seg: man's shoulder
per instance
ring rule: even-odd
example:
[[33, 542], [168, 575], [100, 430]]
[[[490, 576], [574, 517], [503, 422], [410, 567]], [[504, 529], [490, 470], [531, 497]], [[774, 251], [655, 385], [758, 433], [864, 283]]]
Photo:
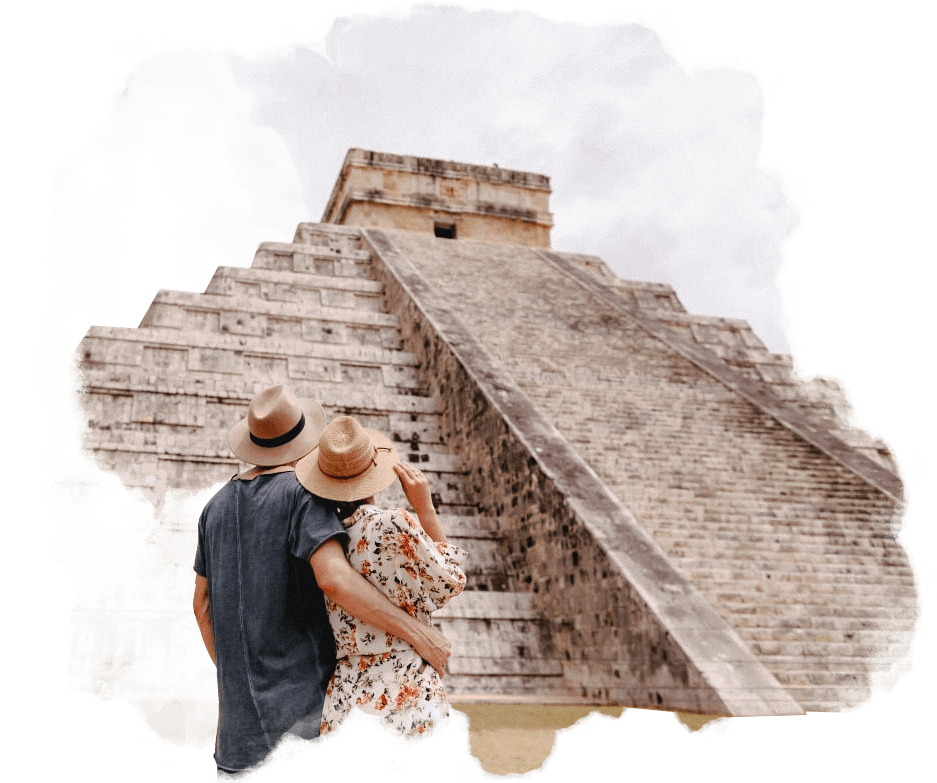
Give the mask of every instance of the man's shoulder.
[[216, 512], [223, 507], [226, 506], [233, 491], [235, 482], [233, 480], [229, 480], [217, 490], [205, 505], [201, 515], [203, 519]]

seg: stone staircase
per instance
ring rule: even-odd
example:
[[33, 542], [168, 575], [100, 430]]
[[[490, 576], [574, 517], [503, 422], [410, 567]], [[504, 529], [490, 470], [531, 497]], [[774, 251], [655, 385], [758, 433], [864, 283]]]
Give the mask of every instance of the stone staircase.
[[[419, 464], [430, 480], [441, 519], [453, 542], [469, 551], [467, 591], [437, 614], [438, 623], [455, 646], [446, 685], [453, 699], [566, 700], [560, 663], [551, 659], [542, 620], [533, 613], [529, 595], [507, 592], [503, 541], [496, 519], [478, 514], [479, 499], [468, 495], [459, 456], [440, 438], [438, 401], [427, 395], [416, 357], [401, 350], [397, 317], [385, 311], [381, 284], [372, 278], [370, 252], [363, 248], [358, 230], [301, 223], [293, 243], [263, 243], [250, 268], [220, 267], [203, 294], [160, 290], [137, 329], [92, 327], [79, 347], [84, 409], [90, 424], [84, 444], [101, 464], [118, 474], [127, 485], [142, 488], [157, 505], [168, 488], [199, 490], [229, 478], [240, 469], [227, 447], [227, 430], [247, 414], [246, 406], [255, 392], [274, 383], [287, 383], [297, 394], [319, 400], [330, 417], [346, 412], [367, 426], [390, 434], [403, 459]], [[389, 505], [406, 505], [397, 484], [378, 500]], [[86, 610], [82, 623], [86, 631], [94, 625]], [[143, 647], [166, 648], [167, 644], [151, 643]]]
[[[620, 280], [595, 256], [459, 242], [446, 243], [402, 232], [387, 233], [396, 251], [426, 277], [442, 307], [449, 307], [616, 497], [629, 509], [667, 557], [806, 711], [846, 709], [868, 699], [877, 673], [889, 670], [907, 653], [917, 616], [915, 583], [909, 561], [897, 538], [901, 484], [886, 446], [849, 427], [846, 406], [833, 385], [819, 390], [795, 377], [790, 357], [771, 354], [743, 321], [687, 314], [669, 285]], [[581, 578], [575, 559], [555, 567], [561, 585]], [[501, 286], [481, 284], [497, 273]]]
[[[441, 400], [431, 396], [417, 356], [401, 349], [401, 330], [374, 272], [372, 255], [358, 228], [302, 223], [292, 243], [263, 243], [250, 268], [219, 267], [203, 294], [160, 291], [137, 329], [92, 327], [79, 348], [88, 429], [85, 446], [128, 485], [142, 488], [156, 504], [168, 488], [198, 490], [225, 480], [240, 469], [227, 447], [227, 431], [243, 417], [252, 394], [273, 383], [287, 383], [299, 395], [318, 399], [330, 417], [344, 412], [393, 437], [403, 458], [419, 464], [433, 484], [436, 505], [452, 541], [469, 551], [467, 591], [434, 616], [454, 645], [446, 686], [455, 700], [570, 702], [585, 700], [584, 691], [569, 687], [551, 633], [552, 618], [545, 618], [513, 568], [507, 530], [485, 512], [495, 500], [473, 496], [462, 459], [440, 435]], [[610, 353], [588, 355], [583, 334], [570, 341], [568, 373], [541, 366], [545, 352], [510, 357], [510, 372], [544, 415], [562, 423], [572, 393], [596, 408], [589, 421], [603, 428], [594, 435], [577, 419], [577, 436], [565, 435], [608, 488], [624, 502], [664, 552], [805, 710], [837, 710], [868, 699], [872, 674], [889, 668], [905, 654], [916, 614], [914, 579], [906, 556], [896, 539], [896, 503], [746, 402], [719, 395], [736, 437], [751, 432], [769, 444], [778, 463], [756, 461], [740, 484], [730, 459], [717, 452], [675, 450], [672, 432], [696, 425], [690, 408], [677, 408], [670, 431], [647, 428], [643, 419], [656, 403], [657, 391], [642, 404]], [[893, 471], [887, 448], [845, 425], [835, 389], [812, 393], [792, 375], [790, 358], [769, 353], [745, 322], [687, 314], [669, 285], [619, 280], [595, 257], [561, 254], [632, 300], [641, 311], [788, 401], [814, 414], [853, 447]], [[680, 365], [671, 384], [703, 383]], [[380, 500], [390, 506], [406, 503], [399, 489], [391, 488]], [[595, 451], [595, 444], [613, 440], [617, 451]], [[685, 443], [707, 443], [702, 429]], [[450, 254], [468, 245], [442, 243]], [[618, 403], [633, 398], [633, 414]]]
[[[808, 481], [793, 472], [773, 499], [763, 486], [747, 494], [739, 487], [698, 485], [687, 475], [681, 485], [658, 485], [656, 497], [638, 506], [641, 521], [670, 558], [745, 641], [760, 660], [806, 711], [834, 711], [859, 705], [870, 697], [874, 673], [887, 671], [907, 654], [917, 610], [915, 581], [910, 563], [897, 538], [901, 506], [833, 468], [818, 452], [799, 462], [811, 473]], [[827, 396], [796, 380], [788, 357], [775, 355], [755, 346], [747, 323], [699, 316], [677, 317], [670, 313], [658, 316], [667, 323], [703, 321], [714, 332], [719, 320], [718, 346], [712, 333], [705, 342], [694, 324], [695, 341], [725, 359], [730, 366], [762, 381], [783, 398], [817, 417], [852, 447], [892, 471], [895, 465], [885, 444], [849, 427], [846, 417], [838, 414], [841, 392], [834, 387]], [[732, 493], [732, 505], [746, 513], [732, 513], [704, 500], [679, 505], [678, 496], [717, 495]], [[725, 351], [728, 333], [747, 343], [745, 356]], [[634, 489], [620, 482], [609, 482], [625, 497]], [[818, 497], [826, 499], [822, 508], [815, 502]]]
[[[917, 611], [915, 580], [907, 555], [897, 540], [902, 506], [831, 463], [817, 450], [795, 455], [768, 472], [772, 480], [753, 488], [738, 483], [730, 472], [717, 484], [693, 468], [693, 455], [681, 453], [686, 469], [667, 483], [648, 481], [638, 493], [628, 474], [602, 475], [608, 486], [622, 498], [629, 498], [641, 521], [668, 556], [750, 647], [762, 663], [807, 711], [834, 711], [855, 706], [870, 698], [874, 673], [887, 671], [907, 654]], [[851, 447], [893, 473], [896, 466], [886, 445], [849, 425], [849, 405], [837, 384], [819, 378], [807, 383], [795, 376], [791, 356], [770, 353], [745, 321], [688, 314], [669, 285], [618, 279], [599, 258], [564, 252], [563, 256], [629, 299], [642, 315], [667, 325], [672, 333], [715, 355], [736, 372], [765, 385], [781, 399], [806, 412]], [[736, 425], [756, 429], [757, 423]]]

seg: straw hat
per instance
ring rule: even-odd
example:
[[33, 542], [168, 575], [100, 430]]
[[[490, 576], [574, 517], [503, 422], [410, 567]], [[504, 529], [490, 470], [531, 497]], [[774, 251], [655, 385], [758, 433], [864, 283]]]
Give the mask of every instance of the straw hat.
[[379, 432], [364, 428], [351, 416], [338, 416], [327, 425], [321, 435], [318, 446], [296, 465], [296, 477], [305, 488], [319, 497], [339, 501], [352, 501], [367, 498], [387, 488], [397, 478], [393, 467], [399, 460], [396, 450], [390, 440]]
[[249, 464], [264, 467], [278, 466], [294, 461], [307, 454], [313, 449], [325, 425], [326, 418], [322, 407], [314, 400], [297, 398], [286, 386], [278, 385], [262, 390], [250, 402], [247, 418], [234, 425], [229, 434], [229, 446], [238, 458]]

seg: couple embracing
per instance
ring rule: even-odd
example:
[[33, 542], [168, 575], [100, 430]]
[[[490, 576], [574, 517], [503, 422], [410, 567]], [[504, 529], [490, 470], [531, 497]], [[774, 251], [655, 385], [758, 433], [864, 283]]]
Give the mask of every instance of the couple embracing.
[[[382, 433], [362, 427], [353, 417], [339, 416], [327, 425], [322, 407], [313, 400], [299, 399], [281, 385], [261, 391], [250, 403], [248, 416], [231, 430], [228, 441], [236, 457], [254, 467], [230, 480], [207, 504], [199, 520], [194, 609], [203, 640], [217, 669], [219, 716], [215, 753], [220, 778], [259, 764], [286, 733], [311, 739], [334, 728], [354, 707], [377, 714], [403, 734], [420, 734], [448, 715], [448, 702], [440, 680], [452, 647], [431, 624], [429, 615], [464, 588], [463, 551], [448, 544], [434, 508], [426, 479], [418, 469], [400, 461], [392, 443]], [[416, 515], [374, 506], [374, 496], [398, 479]]]

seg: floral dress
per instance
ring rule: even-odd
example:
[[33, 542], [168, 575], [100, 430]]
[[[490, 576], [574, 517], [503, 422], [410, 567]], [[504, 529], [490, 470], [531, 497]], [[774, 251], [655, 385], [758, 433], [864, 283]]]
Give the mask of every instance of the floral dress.
[[[340, 723], [353, 707], [382, 716], [385, 722], [406, 735], [418, 734], [430, 729], [449, 713], [448, 700], [437, 671], [424, 661], [408, 642], [351, 617], [327, 597], [326, 604], [337, 647], [337, 665], [326, 694], [320, 733], [326, 733]], [[421, 622], [431, 624], [430, 614], [463, 590], [466, 579], [460, 566], [466, 556], [465, 551], [452, 545], [433, 542], [414, 518], [402, 508], [394, 511], [363, 504], [343, 523], [349, 536], [346, 552], [349, 562], [396, 605]]]

